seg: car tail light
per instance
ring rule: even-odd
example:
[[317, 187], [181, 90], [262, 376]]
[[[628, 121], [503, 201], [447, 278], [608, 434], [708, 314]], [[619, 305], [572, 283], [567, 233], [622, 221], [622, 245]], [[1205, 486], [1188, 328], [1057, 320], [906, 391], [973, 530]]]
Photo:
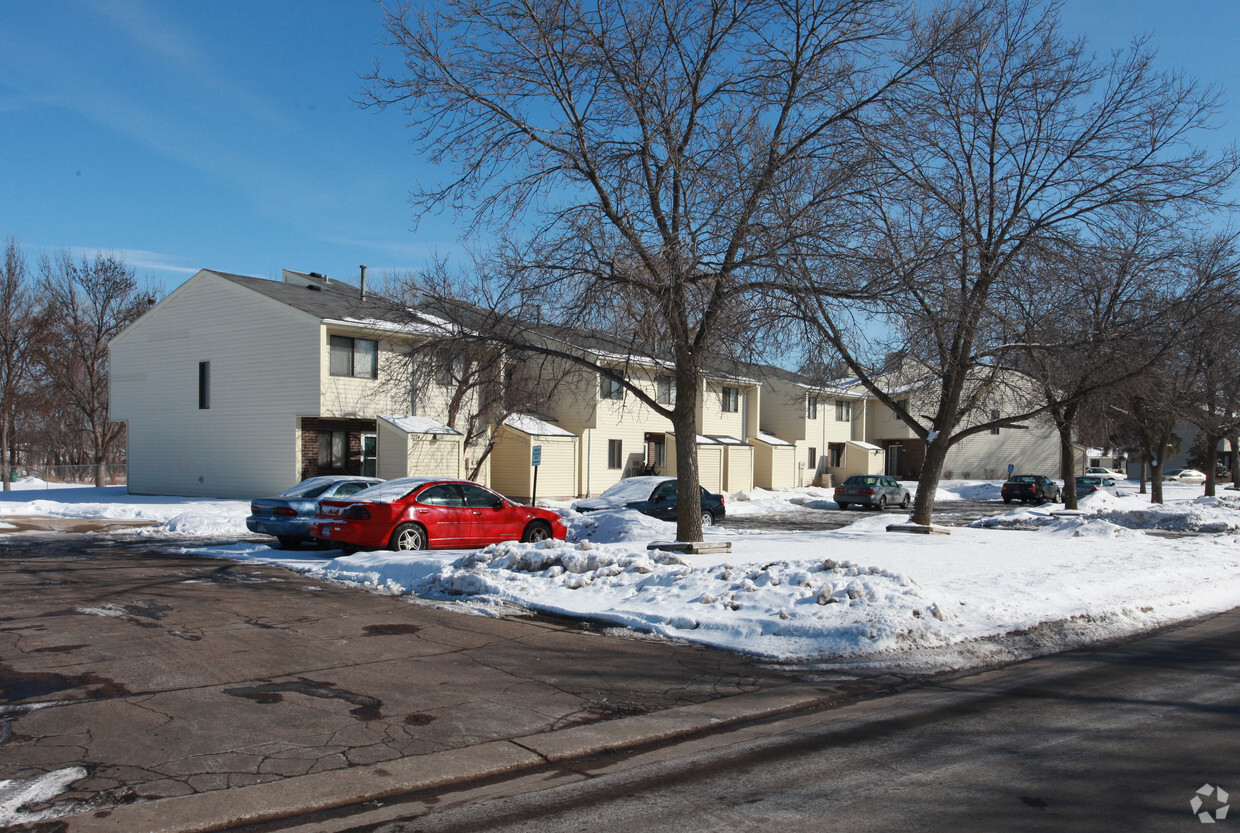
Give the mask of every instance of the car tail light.
[[858, 494], [864, 495], [871, 496], [875, 494], [874, 489], [862, 489]]
[[250, 507], [250, 511], [252, 515], [259, 515], [260, 507], [256, 504], [252, 503]]
[[841, 486], [838, 486], [833, 490], [838, 493], [846, 490]]
[[354, 504], [345, 508], [341, 513], [341, 517], [352, 520], [363, 520], [370, 519], [371, 515], [368, 509], [363, 504]]
[[279, 516], [295, 516], [298, 514], [294, 509], [286, 507], [277, 507], [273, 509], [273, 514]]

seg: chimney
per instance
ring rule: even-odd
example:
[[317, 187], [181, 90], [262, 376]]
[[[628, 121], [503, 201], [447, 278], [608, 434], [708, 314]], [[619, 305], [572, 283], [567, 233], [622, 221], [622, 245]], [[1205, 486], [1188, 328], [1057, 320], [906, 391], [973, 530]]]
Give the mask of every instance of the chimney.
[[366, 265], [360, 265], [360, 299], [365, 299], [366, 295]]

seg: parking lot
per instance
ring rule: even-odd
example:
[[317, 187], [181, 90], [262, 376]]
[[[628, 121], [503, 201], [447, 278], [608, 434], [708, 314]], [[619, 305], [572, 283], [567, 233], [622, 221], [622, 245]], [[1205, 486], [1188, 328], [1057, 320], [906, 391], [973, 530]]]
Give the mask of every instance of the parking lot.
[[[802, 506], [786, 511], [756, 515], [729, 514], [720, 527], [742, 530], [794, 531], [829, 530], [842, 528], [859, 518], [875, 514], [873, 510], [862, 508], [843, 510]], [[1011, 510], [1013, 506], [1004, 504], [1001, 500], [968, 500], [954, 499], [936, 503], [933, 517], [934, 523], [945, 526], [965, 526], [982, 518], [994, 516]], [[902, 520], [907, 516], [907, 512], [897, 509], [889, 509], [884, 513], [894, 521]]]

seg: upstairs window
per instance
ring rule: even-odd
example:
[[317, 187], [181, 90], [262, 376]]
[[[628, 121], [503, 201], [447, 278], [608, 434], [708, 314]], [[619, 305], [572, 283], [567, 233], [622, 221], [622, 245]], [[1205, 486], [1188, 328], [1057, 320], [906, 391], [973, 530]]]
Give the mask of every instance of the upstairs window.
[[604, 400], [621, 400], [623, 396], [623, 388], [619, 380], [603, 372], [600, 376], [600, 398]]
[[809, 396], [807, 399], [807, 418], [813, 420], [818, 418], [818, 396]]
[[739, 389], [734, 387], [724, 387], [722, 390], [722, 409], [724, 413], [737, 413], [739, 410]]
[[332, 335], [329, 339], [329, 375], [372, 379], [377, 378], [377, 364], [378, 342], [374, 340]]
[[661, 375], [656, 378], [656, 400], [660, 405], [674, 406], [676, 401], [677, 390], [675, 377], [667, 375]]
[[850, 422], [852, 418], [852, 405], [851, 401], [843, 400], [836, 400], [835, 405], [835, 417], [837, 422]]

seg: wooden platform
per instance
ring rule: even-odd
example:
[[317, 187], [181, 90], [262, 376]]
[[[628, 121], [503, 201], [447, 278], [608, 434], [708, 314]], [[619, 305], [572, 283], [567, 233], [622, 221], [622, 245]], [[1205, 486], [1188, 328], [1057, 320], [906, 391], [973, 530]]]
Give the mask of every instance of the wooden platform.
[[902, 532], [916, 534], [923, 534], [928, 535], [932, 534], [945, 535], [950, 535], [950, 529], [943, 527], [938, 527], [931, 525], [924, 525], [912, 523], [889, 524], [885, 531], [892, 532]]
[[730, 553], [732, 549], [732, 541], [713, 541], [711, 542], [653, 542], [648, 545], [648, 550], [658, 550], [676, 552], [687, 554], [707, 554]]

